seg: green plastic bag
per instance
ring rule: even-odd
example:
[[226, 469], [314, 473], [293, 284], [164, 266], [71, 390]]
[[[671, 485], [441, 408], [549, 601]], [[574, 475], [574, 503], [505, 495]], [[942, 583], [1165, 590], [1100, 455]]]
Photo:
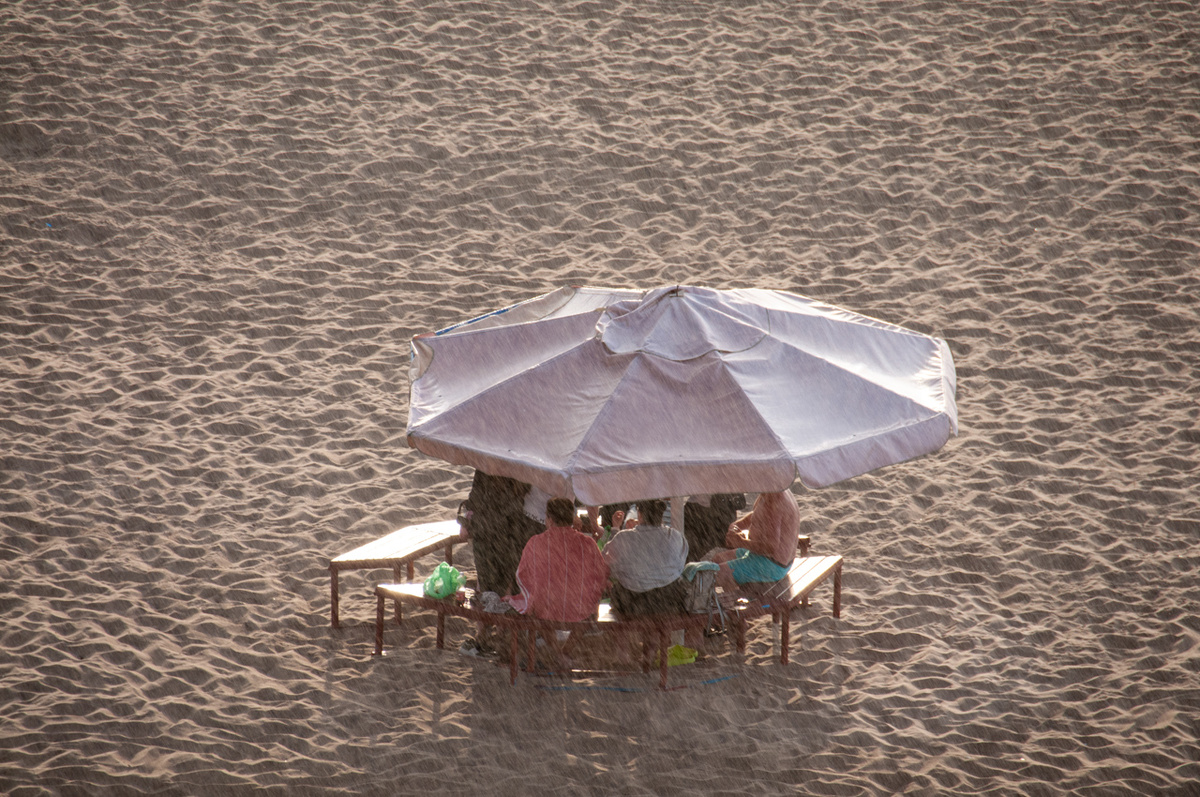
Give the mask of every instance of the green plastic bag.
[[[668, 666], [671, 667], [694, 663], [698, 655], [697, 650], [680, 645], [674, 645], [668, 649]], [[653, 666], [658, 667], [660, 664], [660, 659], [656, 655]]]
[[465, 583], [465, 578], [459, 570], [442, 561], [424, 583], [424, 594], [429, 597], [440, 599], [448, 598], [456, 593]]

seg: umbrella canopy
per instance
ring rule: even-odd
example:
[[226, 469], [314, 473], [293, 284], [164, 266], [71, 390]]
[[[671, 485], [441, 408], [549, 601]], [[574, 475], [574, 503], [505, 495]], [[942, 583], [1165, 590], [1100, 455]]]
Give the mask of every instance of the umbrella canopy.
[[408, 444], [433, 457], [534, 484], [552, 495], [576, 498], [589, 505], [651, 497], [784, 490], [798, 478], [809, 487], [824, 486], [939, 449], [957, 429], [954, 364], [946, 342], [788, 292], [761, 289], [719, 290], [696, 287], [666, 287], [645, 292], [568, 287], [437, 332], [413, 337]]

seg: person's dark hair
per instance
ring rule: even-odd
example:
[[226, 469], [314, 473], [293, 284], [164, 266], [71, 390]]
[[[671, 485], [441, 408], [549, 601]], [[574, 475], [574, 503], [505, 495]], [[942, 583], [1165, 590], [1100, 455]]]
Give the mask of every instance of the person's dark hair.
[[647, 499], [636, 503], [638, 514], [638, 523], [654, 526], [661, 525], [666, 506], [666, 502], [661, 499]]
[[599, 517], [600, 525], [604, 527], [609, 527], [613, 525], [613, 515], [618, 511], [625, 512], [628, 516], [629, 504], [618, 504], [603, 505], [599, 511]]
[[576, 515], [574, 503], [570, 499], [560, 498], [555, 498], [548, 501], [546, 507], [546, 513], [548, 522], [552, 525], [557, 526], [573, 526]]

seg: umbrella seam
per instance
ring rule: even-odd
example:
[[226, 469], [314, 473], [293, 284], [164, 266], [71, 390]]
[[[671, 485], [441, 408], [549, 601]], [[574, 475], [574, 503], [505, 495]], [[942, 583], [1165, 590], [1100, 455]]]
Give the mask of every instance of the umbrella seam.
[[779, 345], [799, 354], [817, 361], [822, 362], [839, 371], [869, 383], [887, 392], [900, 396], [917, 405], [937, 413], [948, 413], [945, 391], [944, 367], [939, 344], [942, 340], [917, 333], [918, 337], [932, 342], [937, 350], [937, 359], [939, 363], [939, 371], [937, 392], [941, 397], [943, 406], [941, 408], [931, 407], [923, 401], [919, 401], [876, 378], [871, 374], [857, 372], [825, 356], [808, 351], [780, 338], [775, 338]]

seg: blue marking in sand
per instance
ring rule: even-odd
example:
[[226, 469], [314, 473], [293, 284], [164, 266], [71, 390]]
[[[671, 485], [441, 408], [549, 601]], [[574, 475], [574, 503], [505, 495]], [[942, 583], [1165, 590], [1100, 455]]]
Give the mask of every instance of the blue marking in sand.
[[[536, 685], [535, 688], [550, 691], [611, 691], [633, 693], [640, 693], [653, 691], [645, 688], [637, 687], [598, 686], [590, 685], [566, 686], [552, 686]], [[697, 684], [687, 684], [670, 687], [666, 691], [675, 691], [693, 686], [714, 684], [734, 678], [738, 675], [731, 675], [696, 682]]]
[[646, 689], [637, 687], [615, 687], [593, 686], [549, 686], [537, 685], [535, 688], [551, 691], [605, 691], [628, 692], [636, 692], [638, 693], [647, 691]]

